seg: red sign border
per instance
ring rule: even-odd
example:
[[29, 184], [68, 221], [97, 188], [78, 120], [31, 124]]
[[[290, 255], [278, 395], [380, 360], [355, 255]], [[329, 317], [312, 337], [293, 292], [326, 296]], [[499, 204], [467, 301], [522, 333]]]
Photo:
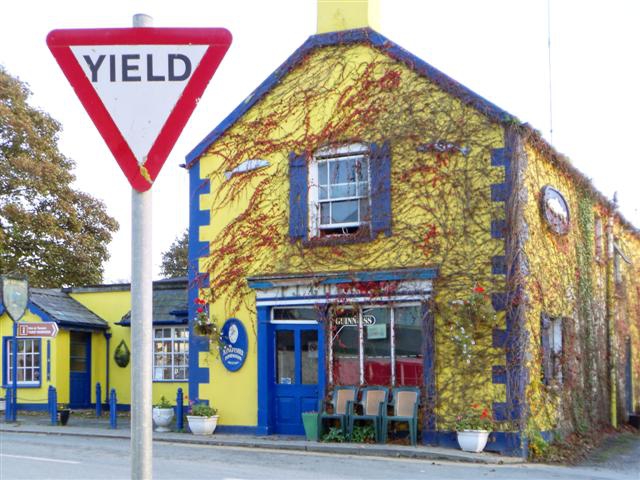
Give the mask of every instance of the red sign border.
[[[204, 91], [230, 46], [232, 39], [231, 33], [223, 28], [139, 28], [101, 29], [81, 29], [53, 30], [47, 36], [47, 44], [66, 77], [133, 188], [140, 192], [150, 189]], [[151, 180], [151, 183], [142, 175], [140, 167], [132, 151], [70, 49], [71, 46], [106, 45], [185, 45], [187, 44], [210, 45], [198, 65], [148, 153], [145, 167]]]

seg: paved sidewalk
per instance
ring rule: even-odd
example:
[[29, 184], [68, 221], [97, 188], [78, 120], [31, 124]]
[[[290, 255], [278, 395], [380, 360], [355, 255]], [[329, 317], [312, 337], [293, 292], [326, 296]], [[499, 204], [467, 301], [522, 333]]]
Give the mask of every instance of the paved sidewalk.
[[[386, 444], [328, 443], [305, 441], [303, 437], [274, 435], [268, 436], [257, 436], [221, 433], [217, 432], [210, 436], [196, 436], [189, 433], [170, 432], [166, 433], [153, 432], [154, 442], [206, 445], [225, 447], [304, 451], [314, 453], [419, 459], [421, 460], [462, 462], [488, 464], [515, 464], [524, 462], [522, 458], [509, 457], [488, 453], [470, 453], [447, 448]], [[51, 426], [47, 415], [19, 415], [17, 423], [5, 423], [4, 419], [0, 419], [0, 432], [8, 432], [38, 434], [130, 439], [129, 417], [118, 417], [118, 429], [110, 429], [108, 415], [101, 418], [82, 417], [72, 414], [68, 426]]]

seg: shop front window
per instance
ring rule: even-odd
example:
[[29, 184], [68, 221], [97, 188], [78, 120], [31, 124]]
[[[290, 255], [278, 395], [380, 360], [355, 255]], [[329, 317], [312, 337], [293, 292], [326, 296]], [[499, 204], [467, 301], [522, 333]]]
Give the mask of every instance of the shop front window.
[[423, 384], [422, 311], [420, 304], [389, 307], [380, 306], [351, 309], [334, 309], [331, 315], [332, 333], [330, 346], [332, 367], [330, 380], [333, 384], [344, 385], [365, 384], [376, 385], [419, 386]]

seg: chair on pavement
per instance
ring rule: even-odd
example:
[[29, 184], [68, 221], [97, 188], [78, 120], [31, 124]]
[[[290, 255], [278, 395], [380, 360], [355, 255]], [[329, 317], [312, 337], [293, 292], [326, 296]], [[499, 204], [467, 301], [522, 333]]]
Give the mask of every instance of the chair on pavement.
[[393, 398], [389, 406], [393, 408], [393, 414], [388, 416], [388, 409], [385, 407], [382, 418], [382, 434], [383, 442], [386, 442], [389, 423], [393, 422], [400, 423], [406, 422], [409, 426], [409, 432], [411, 444], [415, 446], [417, 443], [417, 437], [418, 409], [420, 402], [420, 389], [417, 387], [397, 387], [392, 389]]
[[370, 386], [361, 388], [361, 400], [348, 403], [348, 436], [352, 435], [354, 427], [355, 421], [369, 421], [373, 422], [375, 434], [375, 441], [379, 443], [382, 441], [382, 425], [383, 411], [387, 404], [388, 400], [388, 388], [381, 386]]
[[[319, 401], [318, 430], [319, 438], [322, 438], [324, 422], [326, 420], [339, 420], [343, 435], [346, 435], [348, 424], [348, 403], [356, 400], [358, 391], [358, 387], [354, 386], [336, 386], [330, 394], [329, 403], [322, 399]], [[332, 406], [327, 410], [327, 403]]]

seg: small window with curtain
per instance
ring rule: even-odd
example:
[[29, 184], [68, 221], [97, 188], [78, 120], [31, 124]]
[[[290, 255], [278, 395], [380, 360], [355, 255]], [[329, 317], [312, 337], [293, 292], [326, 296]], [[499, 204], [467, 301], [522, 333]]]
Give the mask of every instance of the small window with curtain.
[[154, 332], [153, 381], [188, 381], [188, 354], [189, 348], [188, 327], [155, 327]]
[[542, 377], [544, 385], [562, 384], [562, 365], [563, 343], [563, 319], [560, 317], [553, 317], [543, 314], [541, 318], [541, 342], [542, 364]]
[[594, 221], [594, 236], [595, 250], [594, 252], [595, 256], [595, 260], [599, 262], [604, 260], [603, 251], [603, 226], [601, 217], [598, 215], [596, 215]]
[[[40, 339], [17, 339], [17, 382], [19, 386], [39, 385], [41, 378], [41, 343]], [[7, 367], [6, 378], [9, 385], [13, 383], [13, 357], [12, 353], [13, 343], [11, 339], [7, 339], [6, 344], [7, 361], [4, 363]]]

